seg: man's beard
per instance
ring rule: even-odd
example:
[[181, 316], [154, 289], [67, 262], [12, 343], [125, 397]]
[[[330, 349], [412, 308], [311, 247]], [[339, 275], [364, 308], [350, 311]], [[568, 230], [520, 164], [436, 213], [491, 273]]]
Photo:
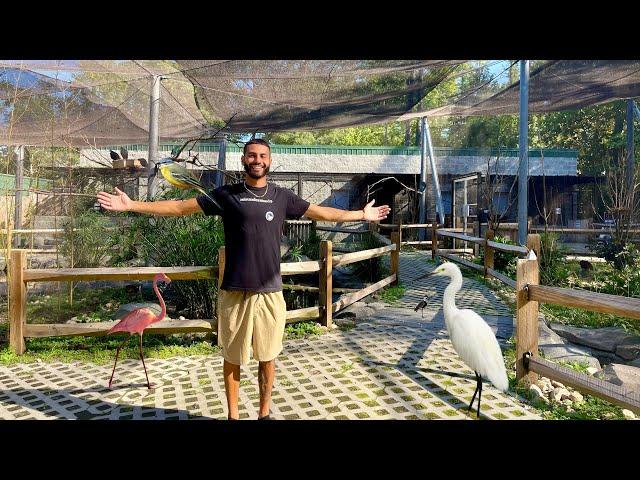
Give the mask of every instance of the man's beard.
[[243, 163], [244, 169], [247, 174], [252, 178], [257, 180], [265, 176], [266, 176], [269, 171], [270, 167], [265, 164], [263, 169], [262, 174], [256, 174], [251, 171], [251, 166], [245, 163]]

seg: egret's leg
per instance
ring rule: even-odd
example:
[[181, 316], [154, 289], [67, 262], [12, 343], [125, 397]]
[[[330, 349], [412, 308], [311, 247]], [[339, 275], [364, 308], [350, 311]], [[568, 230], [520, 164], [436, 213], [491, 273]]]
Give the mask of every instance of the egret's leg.
[[477, 417], [479, 420], [480, 416], [480, 406], [481, 402], [482, 386], [482, 377], [480, 376], [478, 376], [478, 383], [479, 389], [477, 414]]
[[147, 385], [149, 389], [151, 389], [151, 385], [147, 374], [146, 366], [144, 362], [144, 358], [142, 348], [142, 333], [140, 333], [140, 340], [139, 344], [140, 358], [142, 361], [147, 381]]
[[123, 341], [117, 348], [117, 349], [114, 366], [112, 372], [112, 374], [109, 381], [108, 388], [111, 388], [113, 376], [114, 376], [115, 370], [117, 364], [119, 353], [121, 349], [124, 345], [130, 338], [130, 336], [127, 336]]
[[474, 373], [476, 377], [476, 390], [475, 390], [471, 401], [469, 405], [468, 410], [469, 412], [472, 408], [472, 405], [475, 399], [475, 397], [478, 391], [478, 385], [479, 385], [478, 381], [479, 377], [478, 373], [474, 371]]

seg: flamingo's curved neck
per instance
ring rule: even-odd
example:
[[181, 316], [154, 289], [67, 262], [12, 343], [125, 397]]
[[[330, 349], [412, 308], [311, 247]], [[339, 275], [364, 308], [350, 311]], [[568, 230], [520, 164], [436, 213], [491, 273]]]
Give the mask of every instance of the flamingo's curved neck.
[[445, 320], [448, 316], [450, 318], [456, 313], [458, 309], [455, 304], [455, 296], [457, 292], [461, 289], [462, 285], [462, 275], [456, 272], [451, 278], [451, 282], [446, 288], [444, 292], [443, 299], [443, 308], [445, 315]]
[[159, 315], [157, 316], [155, 322], [160, 321], [165, 318], [166, 314], [166, 306], [164, 301], [159, 291], [157, 284], [157, 279], [154, 279], [153, 284], [153, 289], [155, 292], [158, 298], [161, 307], [161, 311]]

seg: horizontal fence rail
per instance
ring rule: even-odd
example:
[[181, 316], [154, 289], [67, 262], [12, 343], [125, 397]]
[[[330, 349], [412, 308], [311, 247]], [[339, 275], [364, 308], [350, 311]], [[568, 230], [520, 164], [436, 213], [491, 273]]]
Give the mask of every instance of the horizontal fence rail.
[[486, 240], [484, 238], [467, 235], [460, 233], [437, 229], [437, 235], [444, 237], [453, 238], [473, 243], [476, 243], [480, 245], [484, 245]]
[[[61, 336], [101, 336], [106, 334], [110, 328], [117, 324], [119, 320], [111, 321], [71, 324], [27, 324], [24, 328], [24, 336], [36, 338], [40, 337]], [[158, 334], [188, 333], [193, 332], [210, 332], [213, 328], [214, 321], [202, 320], [178, 320], [166, 319], [151, 325], [145, 329], [145, 333]]]
[[52, 269], [24, 269], [24, 282], [63, 281], [84, 281], [89, 280], [98, 281], [135, 280], [152, 280], [157, 273], [164, 273], [172, 280], [190, 280], [213, 279], [217, 278], [218, 266], [211, 267], [196, 266], [192, 267], [143, 267], [121, 268], [74, 268]]
[[371, 230], [361, 228], [353, 229], [346, 228], [340, 227], [332, 227], [316, 226], [315, 229], [319, 231], [323, 231], [339, 233], [345, 233], [360, 234], [367, 233]]
[[627, 388], [587, 375], [538, 357], [532, 357], [527, 360], [528, 369], [546, 377], [551, 378], [566, 385], [579, 390], [584, 393], [597, 396], [613, 403], [640, 413], [640, 393]]
[[350, 305], [372, 293], [392, 283], [397, 280], [397, 274], [395, 273], [383, 279], [357, 292], [344, 296], [340, 299], [332, 304], [332, 312], [334, 313]]
[[442, 253], [441, 254], [442, 250], [438, 250], [438, 255], [445, 258], [455, 262], [463, 265], [469, 268], [480, 271], [484, 271], [484, 267], [457, 256], [453, 254], [446, 253]]
[[489, 268], [486, 269], [486, 270], [488, 274], [514, 289], [516, 288], [516, 281], [501, 273], [493, 269]]
[[487, 245], [496, 250], [512, 253], [522, 254], [524, 255], [528, 254], [529, 250], [528, 248], [523, 246], [506, 244], [493, 241], [487, 239]]
[[355, 252], [333, 257], [333, 266], [341, 266], [365, 260], [377, 257], [383, 255], [388, 252], [396, 250], [396, 245], [393, 244], [382, 247]]
[[[225, 265], [225, 251], [223, 246], [219, 252], [219, 264], [215, 266], [164, 267], [97, 268], [33, 269], [26, 268], [26, 250], [17, 249], [11, 250], [10, 269], [11, 278], [9, 302], [10, 346], [18, 354], [23, 354], [26, 348], [24, 338], [83, 335], [92, 336], [105, 335], [118, 320], [98, 322], [69, 324], [27, 324], [27, 283], [32, 282], [63, 281], [87, 281], [152, 280], [157, 273], [163, 273], [173, 280], [218, 280], [218, 288], [222, 282]], [[324, 325], [331, 326], [332, 314], [392, 283], [397, 283], [398, 275], [399, 236], [395, 232], [392, 236], [393, 243], [382, 247], [332, 256], [330, 240], [321, 242], [321, 259], [313, 261], [281, 263], [281, 276], [314, 273], [319, 273], [320, 287], [309, 287], [298, 285], [283, 285], [283, 289], [317, 291], [321, 297], [319, 306], [286, 311], [286, 322], [291, 323], [319, 318]], [[391, 276], [360, 289], [332, 288], [332, 274], [333, 266], [345, 265], [381, 256], [391, 253]], [[217, 332], [217, 320], [174, 320], [167, 317], [161, 321], [151, 325], [145, 331], [154, 334], [197, 332]], [[337, 302], [331, 303], [332, 291], [344, 294]]]
[[[530, 250], [529, 246], [511, 245], [493, 241], [494, 235], [493, 231], [489, 230], [485, 233], [485, 238], [475, 236], [466, 234], [462, 228], [432, 228], [432, 256], [434, 259], [439, 256], [460, 264], [477, 271], [483, 271], [485, 278], [492, 277], [500, 281], [511, 288], [515, 288], [516, 282], [506, 275], [499, 272], [494, 269], [494, 252], [499, 251], [512, 254], [523, 255], [528, 254]], [[479, 246], [472, 249], [440, 248], [437, 244], [433, 244], [433, 239], [439, 237], [448, 238], [472, 243]], [[454, 253], [459, 253], [478, 254], [477, 248], [484, 248], [484, 266], [476, 264], [457, 255]], [[540, 241], [536, 241], [537, 246]]]
[[394, 224], [377, 224], [378, 228], [383, 229], [402, 229], [425, 228], [432, 228], [432, 224], [400, 224], [402, 225]]
[[584, 309], [595, 312], [612, 314], [630, 318], [640, 320], [640, 298], [633, 298], [573, 289], [554, 287], [539, 285], [527, 285], [528, 298], [537, 302]]
[[281, 275], [296, 275], [301, 274], [312, 273], [320, 271], [321, 265], [320, 261], [306, 261], [302, 262], [297, 262], [281, 263]]

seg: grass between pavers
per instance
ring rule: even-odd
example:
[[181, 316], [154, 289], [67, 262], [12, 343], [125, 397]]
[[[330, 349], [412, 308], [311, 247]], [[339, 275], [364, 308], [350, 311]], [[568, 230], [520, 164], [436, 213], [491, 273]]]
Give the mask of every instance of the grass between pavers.
[[405, 293], [406, 289], [405, 285], [400, 282], [396, 285], [390, 286], [385, 288], [379, 292], [374, 295], [380, 300], [391, 305], [395, 304], [402, 298]]

